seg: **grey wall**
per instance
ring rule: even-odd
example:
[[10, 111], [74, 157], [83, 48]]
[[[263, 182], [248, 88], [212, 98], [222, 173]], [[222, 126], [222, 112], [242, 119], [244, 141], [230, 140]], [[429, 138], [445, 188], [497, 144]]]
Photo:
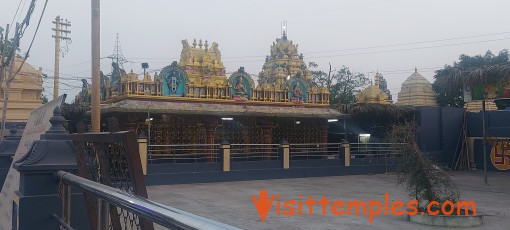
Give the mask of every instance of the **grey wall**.
[[420, 148], [424, 153], [437, 162], [450, 166], [454, 156], [460, 150], [456, 147], [460, 144], [460, 139], [463, 123], [465, 110], [462, 108], [438, 107], [418, 107], [417, 128], [417, 140]]

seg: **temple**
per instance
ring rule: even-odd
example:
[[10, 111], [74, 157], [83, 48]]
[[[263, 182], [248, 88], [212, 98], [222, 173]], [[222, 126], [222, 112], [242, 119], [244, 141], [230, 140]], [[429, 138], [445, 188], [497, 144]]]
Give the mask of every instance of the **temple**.
[[[36, 69], [28, 63], [25, 62], [20, 70], [11, 82], [8, 105], [6, 112], [6, 122], [23, 123], [27, 122], [31, 111], [42, 105], [41, 94], [43, 89], [42, 84], [42, 74], [41, 69]], [[4, 79], [0, 91], [1, 98], [0, 103], [0, 111], [3, 107], [4, 92], [6, 89], [6, 82]], [[17, 71], [23, 61], [20, 57], [14, 58], [13, 71]], [[9, 72], [6, 70], [4, 76], [8, 77]]]
[[436, 97], [431, 84], [428, 80], [419, 73], [415, 67], [415, 72], [408, 77], [402, 84], [400, 92], [398, 94], [398, 100], [395, 104], [399, 105], [422, 106], [437, 106]]
[[378, 72], [377, 73], [374, 78], [374, 84], [369, 85], [368, 87], [361, 91], [356, 95], [356, 103], [375, 104], [392, 104], [392, 97], [390, 92], [387, 88], [387, 83], [383, 76]]
[[[227, 78], [218, 43], [193, 39], [193, 43], [183, 39], [180, 60], [173, 62], [151, 77], [148, 73], [141, 79], [131, 71], [127, 73], [114, 62], [111, 76], [102, 75], [102, 116], [104, 121], [109, 117], [117, 117], [121, 126], [121, 130], [134, 130], [139, 134], [148, 136], [150, 144], [214, 144], [224, 140], [240, 144], [274, 144], [286, 140], [291, 143], [328, 143], [329, 119], [340, 119], [347, 115], [329, 108], [329, 93], [327, 89], [318, 87], [311, 82], [312, 77], [303, 59], [303, 55], [298, 53], [298, 45], [289, 40], [284, 34], [272, 44], [256, 83], [242, 66]], [[84, 82], [82, 93], [77, 100], [88, 100], [88, 83]]]

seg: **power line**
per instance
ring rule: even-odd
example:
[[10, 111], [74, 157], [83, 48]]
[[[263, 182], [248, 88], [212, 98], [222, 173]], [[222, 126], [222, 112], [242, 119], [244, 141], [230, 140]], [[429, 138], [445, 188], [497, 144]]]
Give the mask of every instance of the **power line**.
[[382, 51], [378, 51], [359, 53], [344, 54], [334, 55], [322, 56], [310, 57], [307, 58], [323, 58], [330, 57], [351, 56], [359, 55], [372, 54], [377, 54], [381, 53], [398, 52], [403, 51], [416, 50], [434, 48], [445, 47], [462, 45], [479, 43], [490, 42], [496, 41], [509, 40], [510, 38], [502, 38], [500, 39], [495, 39], [479, 41], [467, 42], [450, 44], [440, 45], [422, 47], [408, 48], [404, 49], [388, 50]]
[[[492, 33], [450, 38], [432, 40], [424, 41], [403, 43], [386, 45], [353, 48], [345, 49], [318, 51], [305, 52], [302, 54], [322, 53], [337, 52], [359, 50], [381, 48], [410, 45], [429, 43], [435, 42], [456, 40], [463, 39], [496, 35], [509, 34], [510, 32], [500, 32], [496, 33]], [[357, 53], [334, 55], [322, 56], [308, 57], [311, 58], [321, 58], [343, 56], [348, 56], [368, 54], [384, 53], [389, 52], [405, 51], [409, 50], [422, 49], [443, 47], [461, 45], [495, 41], [506, 40], [510, 39], [510, 38], [505, 38], [501, 39], [497, 39], [478, 41], [441, 45], [422, 47], [409, 48], [403, 49], [380, 51]], [[171, 57], [131, 57], [128, 59], [139, 60], [176, 60], [181, 58]], [[230, 56], [222, 57], [222, 59], [231, 59], [236, 58], [240, 59], [245, 58], [260, 58], [265, 56], [263, 55], [251, 55], [249, 56]], [[241, 62], [260, 62], [265, 60], [260, 59], [255, 60], [251, 60], [223, 61], [224, 63]], [[91, 63], [87, 62], [78, 63], [63, 67], [63, 68], [87, 63]], [[170, 63], [165, 61], [156, 62], [151, 63]], [[132, 62], [135, 63], [142, 63], [140, 62]]]
[[332, 50], [319, 51], [305, 52], [303, 54], [321, 53], [338, 52], [369, 49], [382, 48], [410, 45], [429, 43], [439, 42], [443, 41], [447, 41], [463, 39], [479, 37], [491, 36], [496, 35], [509, 34], [510, 32], [498, 32], [500, 33], [495, 33], [476, 35], [460, 37], [442, 39], [423, 41], [415, 42], [403, 43], [386, 45], [376, 46], [365, 47], [353, 48], [346, 49]]
[[13, 24], [15, 19], [18, 14], [18, 12], [20, 8], [22, 2], [24, 2], [24, 0], [20, 0], [19, 4], [18, 5], [15, 13], [11, 22], [11, 26]]
[[[387, 53], [405, 51], [425, 49], [445, 47], [464, 45], [471, 44], [490, 42], [498, 41], [509, 40], [510, 38], [501, 38], [499, 39], [494, 39], [478, 41], [465, 42], [440, 45], [429, 46], [409, 48], [389, 50], [378, 51], [364, 52], [356, 53], [342, 54], [332, 55], [318, 56], [306, 57], [309, 58], [320, 58], [335, 57], [350, 56], [361, 55], [372, 54]], [[259, 59], [255, 60], [247, 60], [227, 61], [223, 61], [224, 63], [241, 62], [263, 62], [263, 59]], [[238, 56], [237, 58], [258, 57], [262, 57], [260, 56]], [[129, 58], [132, 59], [164, 59], [162, 58]], [[154, 63], [169, 63], [167, 62], [151, 62]], [[325, 51], [320, 51], [323, 52]], [[235, 57], [230, 57], [233, 58]], [[164, 58], [167, 59], [169, 58]]]
[[[21, 11], [23, 11], [25, 7], [26, 3], [26, 0], [23, 0], [23, 4], [21, 8]], [[18, 16], [17, 20], [19, 21], [19, 20], [21, 16], [21, 12]]]

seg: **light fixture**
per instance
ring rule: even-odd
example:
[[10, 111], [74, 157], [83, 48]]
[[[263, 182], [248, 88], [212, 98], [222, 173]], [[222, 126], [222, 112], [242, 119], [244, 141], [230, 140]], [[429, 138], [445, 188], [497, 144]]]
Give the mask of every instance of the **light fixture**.
[[328, 119], [328, 122], [336, 122], [339, 120], [337, 119]]
[[221, 120], [225, 120], [230, 121], [234, 119], [229, 117], [223, 117], [225, 118], [221, 118]]
[[295, 124], [299, 125], [301, 122], [302, 121], [295, 121]]
[[369, 137], [372, 135], [370, 134], [359, 134], [359, 137]]
[[291, 76], [289, 74], [287, 77], [287, 80], [289, 80]]

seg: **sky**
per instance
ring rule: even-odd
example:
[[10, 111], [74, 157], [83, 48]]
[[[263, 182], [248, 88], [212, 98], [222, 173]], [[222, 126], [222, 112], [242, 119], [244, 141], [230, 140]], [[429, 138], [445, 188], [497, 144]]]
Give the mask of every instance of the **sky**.
[[[179, 60], [183, 38], [191, 41], [196, 38], [218, 43], [227, 72], [234, 72], [242, 65], [248, 73], [259, 74], [263, 65], [265, 56], [269, 54], [272, 42], [281, 35], [281, 22], [287, 21], [288, 38], [299, 45], [299, 52], [304, 54], [304, 61], [317, 63], [320, 69], [327, 71], [330, 63], [338, 71], [343, 65], [372, 78], [378, 70], [388, 82], [388, 87], [395, 100], [402, 83], [414, 72], [415, 66], [424, 77], [433, 82], [434, 71], [457, 60], [460, 54], [475, 55], [491, 50], [495, 54], [510, 47], [510, 25], [508, 21], [510, 2], [503, 0], [316, 0], [225, 0], [203, 1], [193, 0], [182, 1], [166, 0], [109, 0], [101, 2], [101, 57], [112, 55], [118, 33], [123, 54], [129, 62], [123, 65], [126, 70], [142, 74], [141, 62], [148, 62], [150, 73]], [[69, 103], [81, 89], [81, 79], [91, 79], [91, 2], [82, 0], [49, 0], [27, 62], [36, 67], [40, 67], [50, 77], [44, 80], [45, 95], [52, 99], [53, 85], [55, 41], [52, 37], [53, 21], [57, 15], [70, 21], [72, 43], [68, 45], [68, 53], [60, 58], [60, 94], [67, 93]], [[23, 20], [31, 0], [0, 0], [0, 26]], [[45, 1], [37, 0], [36, 7], [29, 26], [21, 42], [21, 53], [25, 53], [35, 32]], [[101, 61], [101, 70], [106, 73], [111, 72], [111, 61], [104, 57]]]

